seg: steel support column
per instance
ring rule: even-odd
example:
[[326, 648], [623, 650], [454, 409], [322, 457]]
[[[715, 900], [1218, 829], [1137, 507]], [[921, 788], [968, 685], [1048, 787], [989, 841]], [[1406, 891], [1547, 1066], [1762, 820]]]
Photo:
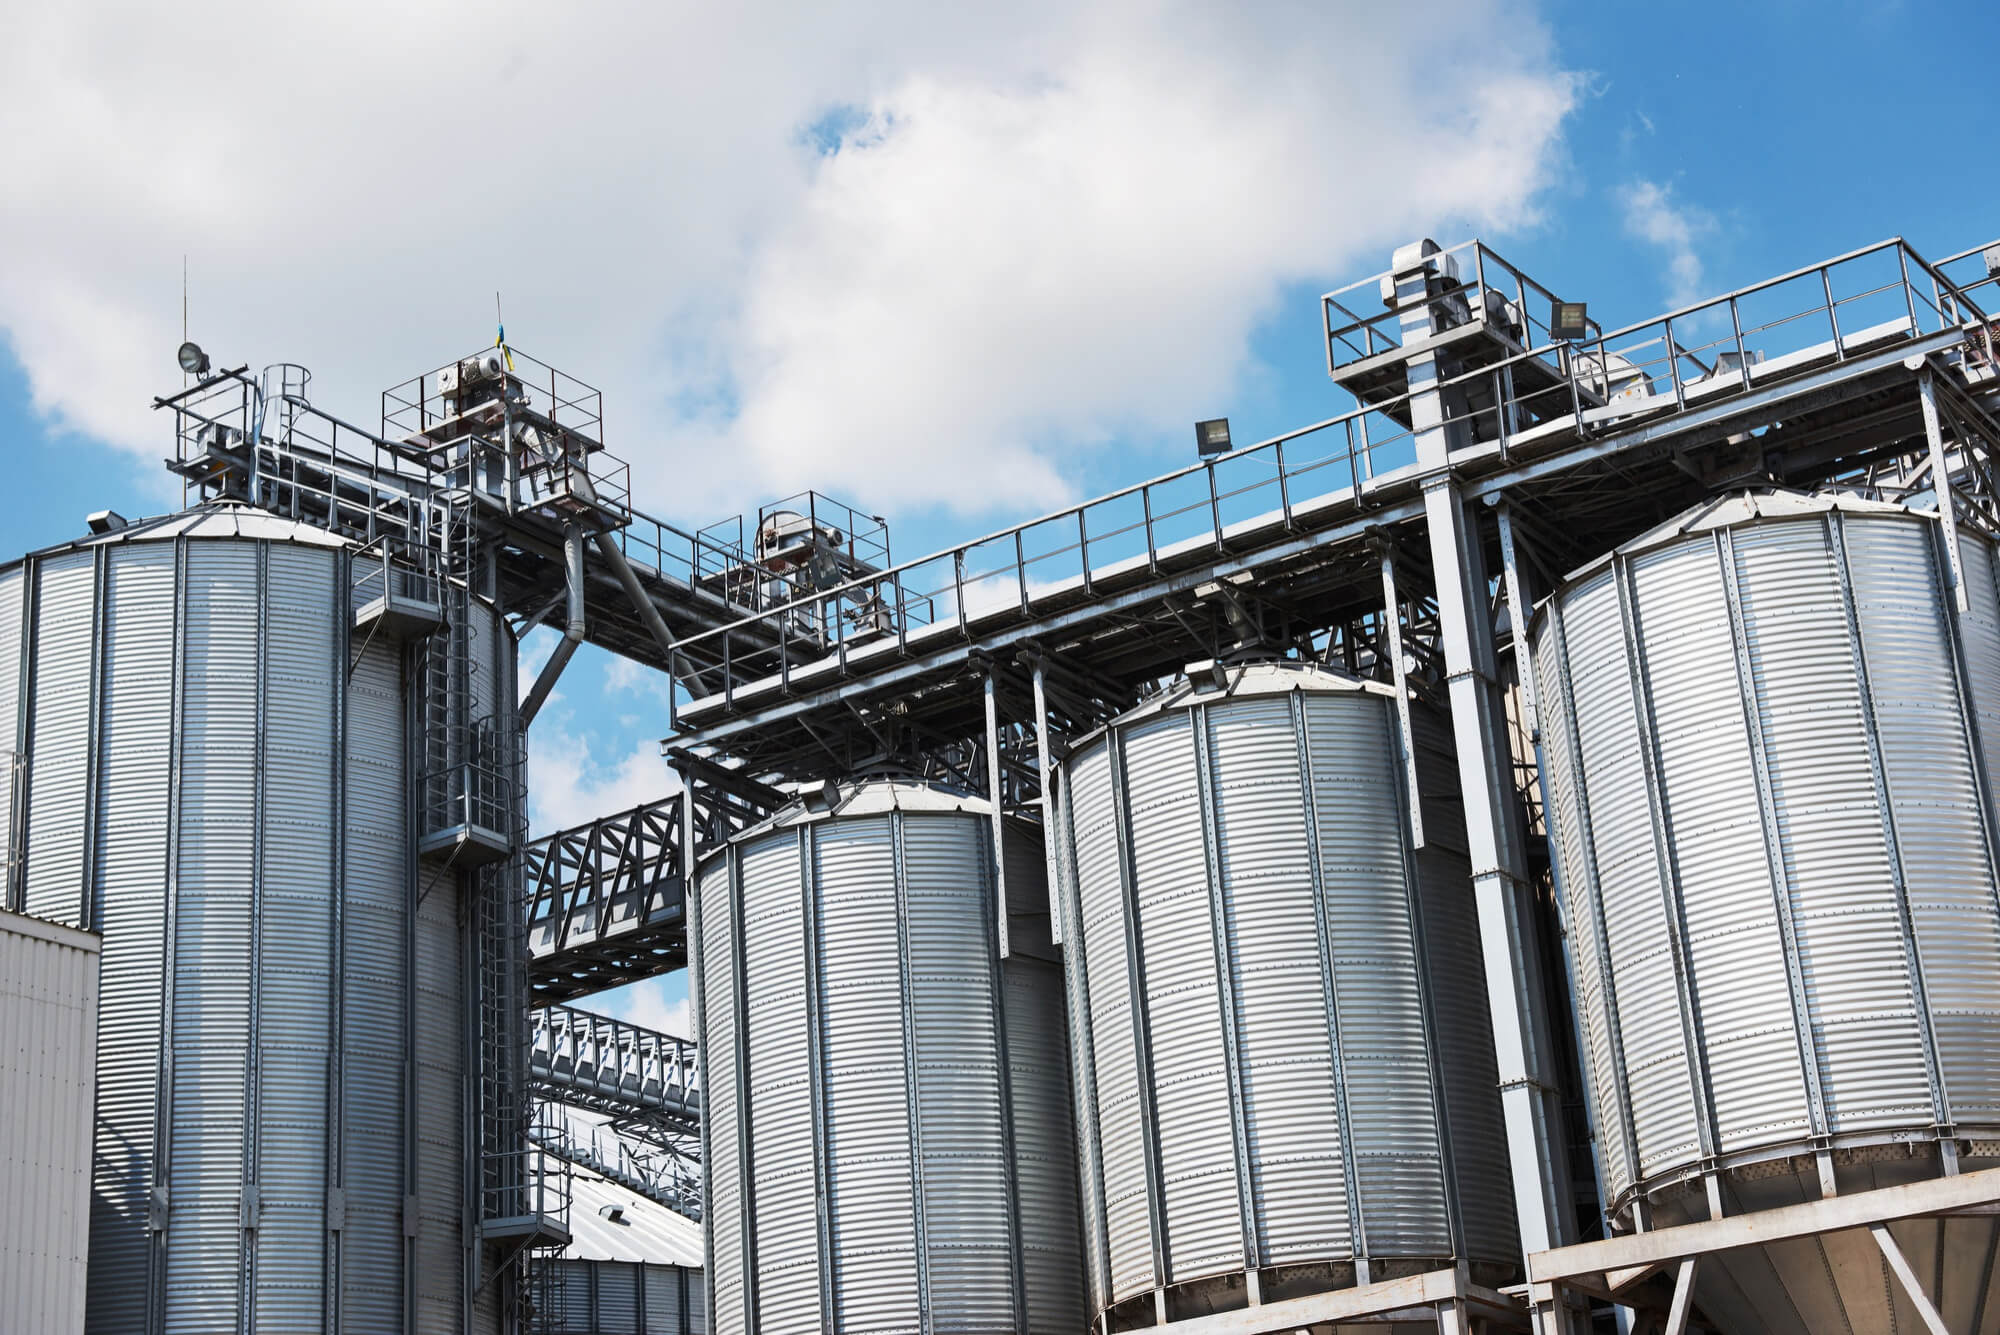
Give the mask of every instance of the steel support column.
[[[1499, 690], [1486, 574], [1478, 531], [1450, 469], [1452, 450], [1465, 418], [1448, 413], [1436, 352], [1408, 362], [1413, 436], [1418, 466], [1425, 474], [1424, 507], [1446, 663], [1452, 719], [1518, 1224], [1525, 1252], [1561, 1245], [1571, 1238], [1567, 1161], [1560, 1142], [1561, 1108], [1549, 1067], [1551, 1056], [1531, 898], [1513, 794], [1504, 709]], [[1398, 252], [1396, 281], [1406, 347], [1430, 337], [1434, 308], [1427, 300], [1432, 272], [1420, 244]]]

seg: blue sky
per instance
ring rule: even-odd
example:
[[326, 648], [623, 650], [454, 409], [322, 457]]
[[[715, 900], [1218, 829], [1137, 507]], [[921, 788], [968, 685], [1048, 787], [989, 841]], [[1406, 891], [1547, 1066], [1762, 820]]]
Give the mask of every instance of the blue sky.
[[[1992, 120], [1978, 58], [2000, 35], [2000, 12], [1976, 6], [1801, 4], [1633, 9], [1595, 4], [1435, 6], [1388, 18], [1367, 7], [1264, 5], [1229, 11], [1133, 4], [935, 13], [883, 0], [836, 22], [771, 6], [726, 15], [662, 5], [490, 53], [512, 100], [418, 78], [459, 30], [449, 12], [355, 5], [340, 26], [243, 24], [251, 62], [312, 48], [319, 63], [286, 64], [295, 108], [249, 118], [182, 100], [200, 45], [100, 5], [37, 15], [0, 65], [0, 166], [12, 185], [0, 214], [0, 442], [13, 482], [0, 497], [0, 549], [11, 553], [74, 536], [88, 511], [171, 509], [166, 421], [146, 421], [145, 396], [177, 385], [180, 255], [189, 255], [195, 336], [234, 361], [308, 360], [327, 407], [369, 421], [379, 388], [489, 339], [491, 289], [506, 287], [514, 342], [606, 387], [607, 440], [633, 461], [638, 503], [689, 527], [809, 484], [890, 516], [898, 554], [909, 557], [1184, 462], [1193, 418], [1228, 414], [1243, 441], [1343, 410], [1324, 374], [1316, 295], [1384, 265], [1390, 245], [1426, 229], [1447, 245], [1476, 232], [1611, 327], [1898, 233], [1934, 256], [2000, 237], [2000, 195], [1984, 165]], [[530, 781], [543, 824], [628, 804], [664, 788], [660, 683], [586, 650], [538, 724]], [[563, 184], [466, 208], [445, 207], [438, 185], [480, 158], [440, 146], [490, 132], [529, 178]], [[672, 1025], [686, 987], [673, 979], [596, 1004]], [[541, 29], [547, 12], [527, 9], [488, 30]], [[356, 102], [365, 79], [408, 92]]]

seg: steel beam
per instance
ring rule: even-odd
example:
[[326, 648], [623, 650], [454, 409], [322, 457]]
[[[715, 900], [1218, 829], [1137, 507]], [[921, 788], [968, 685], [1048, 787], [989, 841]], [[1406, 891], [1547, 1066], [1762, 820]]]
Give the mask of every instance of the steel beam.
[[[1525, 1252], [1561, 1245], [1572, 1235], [1566, 1158], [1561, 1145], [1561, 1107], [1548, 1063], [1550, 1051], [1530, 893], [1512, 788], [1512, 777], [1480, 537], [1453, 474], [1454, 445], [1461, 443], [1463, 415], [1452, 412], [1441, 383], [1447, 376], [1434, 352], [1409, 362], [1410, 407], [1434, 579], [1487, 989], [1507, 1137], [1516, 1218]], [[1414, 343], [1430, 333], [1429, 269], [1417, 246], [1397, 253], [1397, 302], [1404, 312], [1404, 343]]]
[[[1899, 1282], [1930, 1335], [1952, 1335], [1935, 1306], [1924, 1291], [1909, 1262], [1902, 1252], [1886, 1224], [1877, 1224], [1870, 1227], [1870, 1233], [1889, 1267]], [[1690, 1260], [1684, 1263], [1684, 1269], [1691, 1270], [1694, 1263]], [[1678, 1335], [1677, 1331], [1670, 1331], [1668, 1335]]]
[[1691, 1257], [1681, 1261], [1678, 1269], [1665, 1328], [1661, 1335], [1685, 1335], [1691, 1311], [1695, 1276], [1699, 1258]]
[[1645, 1265], [1664, 1265], [1691, 1257], [1886, 1223], [1906, 1218], [1974, 1212], [1978, 1207], [2000, 1206], [2000, 1168], [1882, 1188], [1588, 1242], [1530, 1254], [1527, 1261], [1531, 1283], [1555, 1283]]
[[1463, 1270], [1444, 1269], [1170, 1322], [1157, 1328], [1157, 1335], [1284, 1335], [1310, 1327], [1391, 1317], [1416, 1321], [1436, 1316], [1448, 1307], [1466, 1315], [1496, 1316], [1512, 1324], [1526, 1321], [1518, 1302], [1470, 1282]]

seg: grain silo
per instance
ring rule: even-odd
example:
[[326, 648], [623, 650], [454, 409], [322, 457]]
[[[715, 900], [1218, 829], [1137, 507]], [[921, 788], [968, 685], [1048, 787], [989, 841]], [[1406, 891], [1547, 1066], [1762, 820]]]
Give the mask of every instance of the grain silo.
[[[28, 913], [97, 930], [103, 941], [88, 1311], [91, 1332], [495, 1329], [493, 1287], [477, 1302], [468, 1242], [471, 977], [481, 955], [463, 927], [460, 885], [444, 863], [466, 849], [448, 825], [433, 829], [419, 809], [505, 836], [517, 777], [487, 765], [479, 783], [416, 770], [429, 751], [405, 745], [423, 715], [416, 680], [437, 654], [398, 641], [398, 628], [353, 615], [370, 567], [346, 539], [248, 507], [217, 503], [137, 525], [100, 519], [97, 535], [0, 567], [0, 745], [8, 899]], [[511, 718], [513, 640], [490, 605], [461, 593], [450, 615], [467, 682], [449, 710], [503, 749]], [[462, 799], [476, 790], [500, 799], [489, 818]], [[419, 866], [419, 832], [433, 835], [439, 862]]]
[[[2000, 923], [1991, 778], [2000, 759], [2000, 599], [1993, 543], [1962, 530], [1953, 562], [1938, 515], [1844, 496], [1759, 491], [1704, 503], [1573, 574], [1543, 606], [1533, 632], [1552, 818], [1606, 1201], [1615, 1227], [1644, 1229], [1794, 1205], [1995, 1165], [2000, 1148]], [[1695, 1281], [1700, 1308], [1733, 1330], [1916, 1329], [1919, 1319], [1865, 1228], [1707, 1256]], [[1890, 1230], [1950, 1323], [1987, 1309], [1995, 1233], [1987, 1219], [1897, 1221]]]
[[1040, 842], [1010, 823], [1005, 839], [1012, 953], [999, 957], [991, 810], [983, 800], [913, 782], [875, 780], [782, 812], [709, 855], [699, 866], [692, 927], [701, 1047], [712, 1329], [720, 1335], [915, 1331], [1074, 1332], [1083, 1321], [1060, 975], [1048, 942]]
[[1415, 849], [1394, 692], [1302, 663], [1269, 661], [1182, 683], [1085, 739], [1062, 764], [1058, 834], [1091, 1311], [1109, 1329], [1139, 1327], [1462, 1266], [1483, 1286], [1512, 1279], [1519, 1251], [1503, 1172], [1504, 1146], [1462, 824], [1432, 770], [1449, 762], [1448, 737], [1421, 705], [1413, 719], [1427, 843]]

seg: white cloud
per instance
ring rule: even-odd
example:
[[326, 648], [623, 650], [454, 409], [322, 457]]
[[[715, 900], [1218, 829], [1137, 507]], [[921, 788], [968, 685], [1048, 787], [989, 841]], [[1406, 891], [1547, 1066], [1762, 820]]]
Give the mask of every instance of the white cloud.
[[596, 994], [580, 1003], [583, 1008], [620, 1019], [647, 1028], [685, 1038], [693, 1036], [692, 1017], [685, 974], [669, 978], [652, 979]]
[[1705, 288], [1702, 262], [1696, 248], [1698, 240], [1714, 231], [1714, 217], [1705, 210], [1676, 200], [1672, 185], [1641, 179], [1620, 188], [1616, 191], [1627, 235], [1663, 250], [1667, 258], [1666, 289], [1668, 302], [1675, 307], [1688, 306], [1709, 295]]
[[1069, 490], [1077, 456], [1123, 433], [1168, 432], [1228, 401], [1249, 365], [1248, 336], [1286, 282], [1348, 275], [1419, 232], [1523, 225], [1557, 166], [1560, 126], [1577, 93], [1536, 16], [1516, 4], [1208, 7], [1115, 0], [1086, 11], [1044, 0], [984, 8], [883, 0], [852, 6], [632, 6], [554, 11], [519, 0], [416, 8], [383, 0], [304, 8], [219, 0], [193, 22], [171, 7], [99, 1], [23, 8], [0, 49], [0, 246], [0, 321], [49, 419], [157, 458], [168, 436], [148, 397], [177, 385], [181, 255], [190, 257], [192, 332], [224, 363], [291, 358], [316, 368], [315, 399], [350, 419], [370, 420], [377, 390], [487, 341], [493, 288], [503, 289], [515, 343], [606, 388], [608, 443], [632, 461], [640, 502], [692, 522], [805, 483], [843, 489], [874, 508], [941, 503], [972, 512], [1045, 503]]
[[576, 731], [570, 711], [558, 707], [558, 691], [528, 730], [530, 837], [538, 837], [664, 798], [679, 789], [678, 779], [659, 752], [658, 741], [641, 741], [624, 751], [593, 745], [590, 736]]

